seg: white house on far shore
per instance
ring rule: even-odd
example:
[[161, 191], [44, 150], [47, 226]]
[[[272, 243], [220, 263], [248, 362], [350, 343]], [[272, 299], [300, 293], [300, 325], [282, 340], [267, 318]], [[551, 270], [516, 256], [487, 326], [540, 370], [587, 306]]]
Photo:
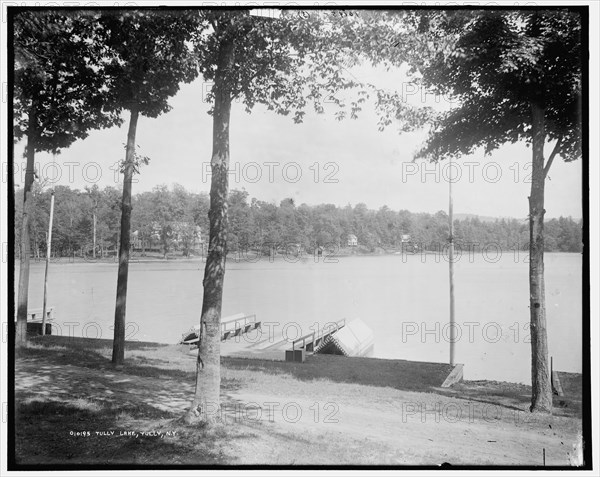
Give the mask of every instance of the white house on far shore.
[[353, 247], [358, 246], [358, 243], [357, 236], [353, 234], [349, 234], [348, 237], [348, 246]]

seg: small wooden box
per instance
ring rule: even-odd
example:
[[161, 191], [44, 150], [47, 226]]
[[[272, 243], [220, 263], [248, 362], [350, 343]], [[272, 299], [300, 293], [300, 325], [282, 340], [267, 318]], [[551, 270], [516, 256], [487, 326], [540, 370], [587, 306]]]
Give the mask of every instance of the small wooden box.
[[[42, 333], [42, 323], [40, 322], [28, 322], [27, 325], [27, 334], [34, 335], [41, 335]], [[51, 335], [52, 333], [52, 324], [47, 322], [46, 323], [45, 325], [46, 329], [45, 334], [47, 335]]]
[[305, 350], [303, 349], [296, 349], [294, 350], [286, 350], [286, 362], [304, 362], [305, 360]]

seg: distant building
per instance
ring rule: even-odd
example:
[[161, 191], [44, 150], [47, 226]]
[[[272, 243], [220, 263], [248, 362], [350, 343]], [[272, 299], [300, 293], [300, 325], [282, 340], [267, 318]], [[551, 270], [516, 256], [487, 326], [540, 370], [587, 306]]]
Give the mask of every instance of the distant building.
[[413, 254], [418, 252], [419, 248], [418, 244], [414, 243], [412, 240], [411, 236], [408, 234], [403, 234], [401, 237], [401, 248], [403, 253], [406, 253]]
[[349, 234], [348, 237], [348, 245], [349, 247], [353, 247], [358, 246], [358, 241], [357, 236], [353, 234]]
[[181, 222], [177, 221], [172, 223], [172, 241], [179, 246], [187, 240], [192, 250], [199, 250], [202, 246], [202, 239], [201, 228], [187, 222]]
[[302, 253], [302, 245], [299, 243], [291, 243], [286, 245], [284, 253], [289, 254], [298, 255]]
[[130, 240], [131, 246], [134, 250], [143, 248], [142, 247], [142, 241], [139, 236], [139, 231], [137, 230], [132, 233], [131, 232]]
[[[186, 222], [171, 222], [171, 229], [169, 233], [169, 241], [176, 247], [180, 247], [187, 241], [190, 250], [202, 253], [204, 244], [200, 227]], [[134, 250], [158, 251], [162, 250], [161, 236], [162, 228], [158, 222], [152, 222], [150, 227], [148, 239], [144, 240], [141, 237], [141, 232], [137, 230], [131, 233], [131, 244]]]

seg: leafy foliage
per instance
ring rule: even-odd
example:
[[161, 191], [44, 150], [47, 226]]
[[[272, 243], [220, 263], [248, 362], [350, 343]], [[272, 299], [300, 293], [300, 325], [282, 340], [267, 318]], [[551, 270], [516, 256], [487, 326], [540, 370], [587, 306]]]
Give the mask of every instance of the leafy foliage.
[[[132, 163], [133, 169], [133, 173], [138, 174], [140, 173], [140, 167], [143, 165], [148, 165], [150, 162], [150, 158], [147, 156], [139, 154], [136, 149], [133, 153]], [[119, 169], [121, 173], [124, 173], [127, 166], [126, 160], [121, 160], [119, 163]], [[124, 149], [127, 149], [127, 145], [123, 144]]]
[[86, 137], [90, 129], [108, 127], [121, 122], [118, 113], [107, 110], [104, 85], [106, 72], [101, 59], [104, 53], [103, 46], [91, 40], [98, 34], [99, 26], [97, 22], [98, 14], [87, 12], [71, 13], [65, 10], [50, 10], [46, 11], [21, 11], [14, 16], [15, 73], [14, 80], [14, 136], [16, 141], [29, 134], [36, 151], [48, 151], [57, 152], [75, 141]]
[[[277, 248], [281, 252], [291, 245], [296, 244], [308, 252], [318, 245], [346, 247], [349, 234], [357, 235], [360, 250], [367, 253], [380, 249], [397, 249], [401, 247], [402, 235], [411, 235], [411, 241], [426, 250], [438, 251], [446, 244], [448, 236], [448, 215], [442, 211], [433, 214], [412, 212], [405, 210], [393, 211], [385, 205], [378, 210], [370, 210], [363, 204], [341, 207], [330, 204], [309, 205], [305, 204], [296, 205], [292, 199], [283, 199], [279, 205], [249, 197], [245, 190], [232, 190], [229, 194], [229, 217], [228, 248], [231, 253]], [[192, 245], [199, 229], [205, 242], [208, 228], [207, 212], [210, 201], [206, 193], [191, 193], [178, 184], [170, 189], [163, 185], [133, 196], [132, 229], [143, 243], [145, 248], [187, 255], [192, 252]], [[94, 191], [95, 200], [91, 200], [89, 191], [73, 190], [66, 186], [56, 186], [55, 191], [55, 210], [53, 238], [53, 251], [57, 256], [90, 255], [92, 242], [92, 214], [95, 209], [97, 216], [97, 256], [117, 249], [120, 217], [120, 192], [112, 186]], [[529, 239], [526, 221], [514, 219], [481, 219], [474, 216], [455, 220], [455, 243], [464, 251], [477, 251], [490, 244], [495, 244], [508, 253], [525, 251]], [[559, 252], [582, 252], [582, 221], [561, 217], [545, 221], [546, 251]], [[45, 252], [50, 200], [50, 191], [41, 189], [37, 185], [33, 194], [31, 246], [35, 257], [42, 256]], [[21, 213], [20, 202], [17, 201], [16, 225]], [[15, 227], [16, 238], [20, 227]]]
[[197, 76], [198, 71], [191, 43], [203, 26], [203, 18], [198, 11], [137, 9], [129, 10], [103, 11], [98, 20], [101, 36], [96, 39], [104, 43], [106, 48], [106, 56], [103, 60], [109, 97], [107, 101], [109, 107], [115, 110], [130, 109], [134, 104], [141, 115], [154, 118], [170, 110], [168, 98], [178, 93], [180, 82], [190, 82]]
[[421, 28], [433, 41], [445, 39], [445, 43], [429, 55], [414, 59], [423, 75], [423, 84], [438, 93], [454, 95], [458, 105], [441, 116], [432, 127], [428, 141], [416, 157], [441, 158], [469, 154], [482, 145], [488, 154], [503, 144], [521, 141], [531, 142], [531, 102], [545, 109], [547, 139], [559, 141], [557, 153], [569, 162], [581, 156], [581, 78], [582, 70], [581, 43], [581, 19], [578, 12], [567, 10], [522, 11], [456, 11], [429, 13], [421, 18]]
[[[335, 11], [307, 11], [285, 10], [279, 19], [250, 16], [248, 11], [212, 12], [206, 16], [212, 28], [204, 31], [197, 39], [201, 42], [197, 49], [200, 71], [206, 81], [214, 81], [218, 56], [218, 43], [222, 37], [231, 37], [236, 45], [234, 62], [225, 75], [233, 98], [240, 98], [249, 113], [256, 104], [263, 104], [270, 110], [285, 116], [290, 115], [296, 123], [301, 123], [308, 107], [322, 115], [330, 106], [336, 119], [357, 118], [368, 100], [372, 99], [374, 106], [380, 117], [379, 129], [398, 123], [402, 131], [408, 131], [422, 126], [431, 115], [429, 108], [411, 108], [397, 91], [385, 91], [373, 83], [361, 81], [352, 74], [349, 68], [367, 62], [374, 66], [381, 65], [387, 68], [401, 65], [408, 57], [407, 51], [416, 49], [412, 28], [403, 24], [409, 20], [394, 12], [357, 11], [350, 15], [342, 15]], [[403, 48], [392, 45], [392, 39], [402, 40]], [[207, 99], [212, 100], [212, 91]]]

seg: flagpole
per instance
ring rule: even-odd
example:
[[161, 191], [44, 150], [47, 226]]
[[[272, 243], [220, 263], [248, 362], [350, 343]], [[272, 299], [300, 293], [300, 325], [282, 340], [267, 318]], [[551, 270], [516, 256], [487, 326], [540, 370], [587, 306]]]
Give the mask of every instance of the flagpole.
[[[450, 171], [449, 176], [449, 255], [449, 283], [450, 305], [450, 315], [449, 319], [450, 333], [450, 365], [454, 367], [455, 361], [455, 336], [456, 332], [455, 319], [454, 283], [454, 239], [453, 216], [452, 178]], [[452, 165], [452, 160], [450, 156], [449, 162], [450, 167]], [[452, 169], [448, 167], [449, 171]]]
[[49, 263], [51, 252], [52, 227], [53, 223], [54, 201], [54, 192], [52, 192], [51, 195], [50, 213], [49, 220], [49, 224], [47, 242], [46, 263], [45, 267], [44, 286], [43, 300], [42, 321], [42, 335], [45, 335], [46, 321], [47, 297], [47, 284]]

